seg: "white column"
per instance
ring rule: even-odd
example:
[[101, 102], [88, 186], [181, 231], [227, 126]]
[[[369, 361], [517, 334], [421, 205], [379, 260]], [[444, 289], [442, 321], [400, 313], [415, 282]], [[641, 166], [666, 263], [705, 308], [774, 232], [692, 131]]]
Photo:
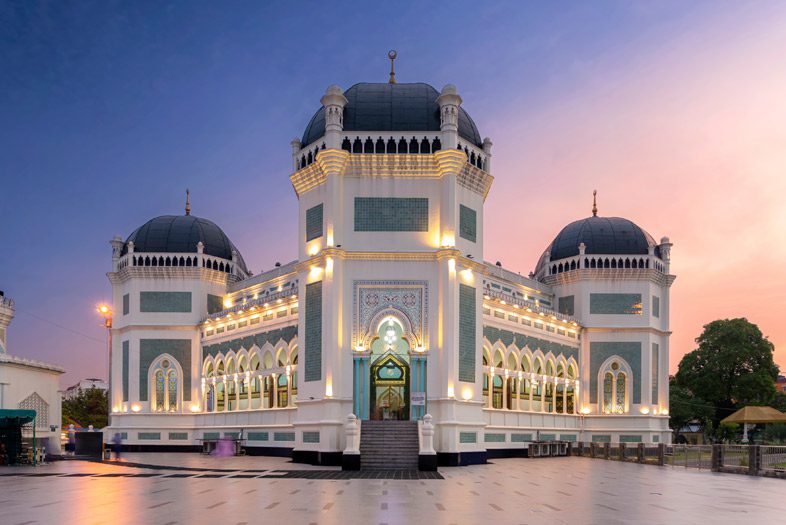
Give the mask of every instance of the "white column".
[[565, 414], [567, 413], [567, 393], [568, 385], [567, 381], [566, 381], [563, 386], [563, 404], [562, 413]]
[[528, 398], [528, 409], [530, 412], [533, 411], [533, 397], [535, 385], [534, 380], [533, 382], [532, 377], [531, 375], [529, 379], [530, 381], [530, 386]]
[[488, 408], [493, 408], [493, 388], [494, 374], [490, 369], [489, 373], [488, 386], [489, 384], [488, 391]]
[[552, 400], [552, 404], [551, 413], [557, 413], [557, 402], [556, 404], [558, 392], [557, 391], [557, 380], [555, 377], [553, 380]]
[[502, 376], [502, 409], [504, 410], [509, 408], [507, 399], [508, 397], [508, 381], [509, 379], [507, 373]]
[[271, 397], [272, 401], [271, 404], [272, 408], [276, 408], [277, 406], [277, 378], [275, 373], [273, 373], [272, 375], [271, 373], [272, 383], [272, 392]]
[[521, 409], [521, 389], [522, 377], [520, 373], [519, 375], [516, 390], [516, 398], [515, 409], [518, 411], [522, 410]]
[[287, 374], [287, 407], [289, 407], [293, 406], [292, 403], [292, 387], [291, 383], [292, 379], [292, 375], [291, 374]]
[[542, 378], [541, 376], [541, 394], [540, 396], [541, 410], [540, 410], [542, 413], [546, 411], [545, 409], [546, 407], [545, 402], [547, 391], [547, 381], [544, 375]]
[[247, 374], [245, 379], [246, 383], [247, 393], [247, 410], [251, 410], [252, 406], [252, 379], [250, 374]]

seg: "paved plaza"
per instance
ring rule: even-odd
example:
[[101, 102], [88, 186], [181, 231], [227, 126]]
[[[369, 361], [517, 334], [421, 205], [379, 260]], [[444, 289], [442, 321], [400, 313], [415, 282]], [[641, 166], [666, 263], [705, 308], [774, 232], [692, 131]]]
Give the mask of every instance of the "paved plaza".
[[37, 467], [9, 467], [0, 469], [0, 523], [5, 525], [64, 522], [89, 525], [137, 523], [162, 524], [193, 523], [252, 524], [256, 523], [329, 524], [364, 523], [376, 524], [419, 523], [566, 523], [574, 524], [647, 523], [776, 523], [786, 517], [786, 481], [573, 457], [534, 459], [501, 459], [487, 465], [440, 469], [441, 479], [374, 479], [350, 477], [338, 469], [295, 464], [284, 458], [256, 457], [213, 458], [194, 454], [127, 454], [122, 464], [76, 461], [64, 461]]

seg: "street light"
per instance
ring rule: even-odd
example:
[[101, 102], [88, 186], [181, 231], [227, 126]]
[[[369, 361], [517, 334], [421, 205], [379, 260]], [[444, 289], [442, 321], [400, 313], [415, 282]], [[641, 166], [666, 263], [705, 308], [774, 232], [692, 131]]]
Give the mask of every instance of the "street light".
[[109, 356], [108, 361], [108, 391], [107, 395], [108, 401], [108, 411], [107, 409], [108, 426], [111, 426], [112, 402], [112, 376], [111, 372], [112, 360], [112, 334], [111, 330], [112, 326], [112, 310], [107, 304], [99, 304], [96, 309], [99, 314], [104, 318], [104, 325], [107, 330], [107, 336], [108, 352]]

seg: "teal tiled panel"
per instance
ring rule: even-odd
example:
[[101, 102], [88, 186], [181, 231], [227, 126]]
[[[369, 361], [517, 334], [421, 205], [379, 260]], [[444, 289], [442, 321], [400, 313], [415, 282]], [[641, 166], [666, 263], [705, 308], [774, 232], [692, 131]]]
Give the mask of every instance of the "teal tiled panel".
[[203, 435], [203, 439], [206, 440], [212, 440], [219, 439], [220, 437], [220, 433], [218, 432], [204, 432]]
[[123, 309], [123, 315], [128, 315], [130, 311], [130, 294], [124, 294], [122, 299], [123, 303], [122, 307]]
[[459, 443], [477, 443], [477, 432], [459, 432]]
[[460, 237], [472, 242], [476, 242], [477, 234], [477, 212], [470, 208], [460, 204], [459, 231]]
[[274, 440], [279, 441], [286, 442], [295, 441], [295, 432], [274, 432]]
[[560, 439], [561, 441], [570, 442], [576, 442], [577, 440], [577, 435], [575, 434], [560, 434]]
[[568, 360], [571, 356], [578, 361], [578, 349], [575, 347], [538, 338], [490, 326], [484, 326], [483, 330], [484, 336], [493, 345], [496, 341], [501, 341], [506, 347], [513, 344], [520, 349], [527, 347], [532, 351], [539, 349], [545, 354], [550, 351], [556, 356], [562, 354]]
[[619, 442], [622, 443], [637, 443], [642, 442], [642, 436], [640, 435], [620, 435], [619, 438]]
[[590, 293], [590, 314], [624, 314], [641, 315], [642, 311], [642, 294], [597, 293]]
[[657, 318], [659, 318], [660, 308], [660, 301], [659, 297], [653, 295], [652, 300], [652, 315]]
[[192, 312], [191, 292], [172, 292], [150, 291], [140, 292], [140, 312]]
[[625, 360], [631, 368], [633, 375], [633, 381], [631, 385], [633, 396], [633, 403], [637, 404], [641, 402], [641, 342], [590, 342], [590, 403], [597, 403], [598, 393], [598, 375], [600, 367], [609, 357], [616, 355]]
[[129, 357], [130, 350], [129, 345], [129, 341], [122, 341], [122, 372], [121, 370], [122, 377], [122, 399], [125, 403], [129, 398]]
[[306, 233], [306, 242], [307, 242], [320, 237], [323, 235], [323, 204], [318, 205], [310, 208], [306, 211], [306, 223], [305, 227]]
[[610, 443], [611, 441], [611, 436], [609, 435], [600, 435], [594, 434], [590, 437], [592, 442], [601, 443]]
[[474, 383], [475, 381], [476, 359], [476, 308], [475, 288], [464, 284], [460, 284], [459, 293], [459, 366], [458, 375], [460, 381]]
[[651, 376], [652, 390], [651, 394], [652, 400], [652, 404], [658, 404], [659, 400], [658, 394], [659, 358], [659, 345], [656, 343], [652, 343], [651, 370]]
[[221, 296], [209, 294], [207, 296], [207, 310], [208, 314], [213, 314], [219, 312], [223, 310], [223, 300]]
[[138, 440], [160, 440], [161, 436], [160, 432], [138, 432], [137, 436]]
[[303, 443], [320, 443], [320, 432], [316, 431], [303, 431], [302, 434]]
[[224, 432], [224, 438], [234, 439], [238, 439], [239, 438], [240, 432]]
[[491, 442], [500, 443], [505, 442], [505, 434], [503, 433], [485, 433], [484, 438], [485, 442]]
[[269, 432], [248, 432], [247, 437], [248, 441], [269, 441]]
[[658, 443], [660, 438], [658, 435], [654, 435], [652, 438], [652, 442], [654, 443]]
[[428, 232], [428, 198], [400, 198], [354, 197], [354, 230], [358, 232]]
[[168, 439], [171, 440], [188, 440], [188, 433], [186, 432], [169, 432], [168, 435]]
[[511, 442], [530, 442], [534, 439], [532, 439], [532, 434], [530, 433], [512, 433], [511, 436]]
[[180, 365], [184, 372], [182, 392], [184, 401], [191, 401], [191, 340], [187, 339], [141, 339], [140, 343], [139, 396], [140, 401], [148, 401], [148, 376], [150, 366], [157, 357], [165, 353], [171, 355]]
[[556, 439], [556, 434], [550, 433], [541, 433], [539, 437], [540, 441], [555, 441]]
[[322, 364], [322, 282], [320, 281], [306, 285], [305, 312], [305, 336], [304, 340], [305, 352], [305, 363], [304, 382], [317, 381], [321, 380]]
[[573, 295], [569, 296], [561, 297], [558, 300], [558, 311], [563, 314], [573, 316], [574, 314], [574, 296]]
[[128, 439], [128, 433], [126, 432], [121, 432], [120, 434], [120, 438], [124, 440]]

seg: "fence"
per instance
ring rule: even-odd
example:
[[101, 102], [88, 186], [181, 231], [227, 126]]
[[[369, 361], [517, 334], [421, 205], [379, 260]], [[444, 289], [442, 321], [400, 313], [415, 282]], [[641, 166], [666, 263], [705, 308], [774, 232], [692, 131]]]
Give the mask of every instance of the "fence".
[[609, 460], [623, 461], [666, 466], [712, 470], [712, 471], [786, 478], [786, 446], [750, 445], [697, 445], [635, 444], [588, 443], [578, 442], [572, 448], [569, 454]]

